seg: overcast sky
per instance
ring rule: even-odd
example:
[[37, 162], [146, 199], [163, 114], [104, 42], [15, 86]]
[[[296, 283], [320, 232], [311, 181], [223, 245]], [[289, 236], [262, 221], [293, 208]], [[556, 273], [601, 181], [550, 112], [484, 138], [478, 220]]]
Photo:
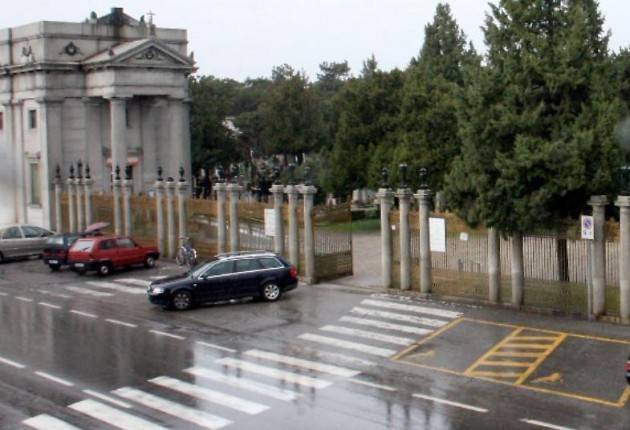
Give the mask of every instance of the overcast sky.
[[[302, 70], [315, 80], [319, 62], [348, 60], [353, 73], [359, 73], [364, 59], [374, 53], [382, 69], [405, 68], [411, 57], [417, 54], [422, 44], [424, 27], [433, 17], [438, 0], [165, 0], [158, 2], [143, 0], [132, 0], [117, 4], [109, 1], [50, 0], [3, 0], [0, 29], [43, 20], [82, 22], [93, 9], [99, 16], [107, 13], [112, 6], [122, 6], [128, 14], [137, 18], [151, 10], [155, 13], [154, 22], [161, 27], [184, 28], [188, 30], [190, 49], [194, 51], [199, 73], [242, 80], [248, 77], [269, 76], [273, 66], [285, 63]], [[483, 35], [480, 28], [489, 9], [485, 0], [449, 0], [455, 19], [478, 49], [483, 49]], [[611, 49], [630, 46], [630, 0], [600, 0], [600, 8], [606, 19], [605, 27], [612, 32]]]

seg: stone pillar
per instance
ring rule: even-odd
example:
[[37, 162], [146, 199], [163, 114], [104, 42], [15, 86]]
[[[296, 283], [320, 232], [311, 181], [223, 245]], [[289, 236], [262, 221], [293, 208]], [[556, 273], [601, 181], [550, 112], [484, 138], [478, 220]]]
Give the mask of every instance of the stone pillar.
[[399, 202], [399, 233], [400, 255], [400, 288], [403, 290], [409, 290], [411, 287], [411, 237], [409, 225], [409, 212], [410, 200], [412, 196], [411, 190], [407, 188], [401, 188], [397, 190], [396, 196]]
[[121, 185], [121, 180], [119, 174], [119, 170], [117, 166], [115, 169], [115, 174], [114, 178], [112, 182], [113, 197], [114, 227], [115, 235], [119, 236], [122, 235], [122, 230], [121, 209], [120, 205]]
[[299, 189], [294, 185], [288, 185], [285, 189], [288, 199], [288, 230], [289, 261], [297, 267], [299, 266], [299, 231], [297, 207], [299, 195]]
[[308, 284], [314, 284], [316, 281], [315, 266], [315, 249], [313, 223], [313, 215], [314, 197], [317, 191], [316, 187], [309, 185], [303, 185], [300, 190], [304, 201], [304, 255], [305, 259], [304, 282]]
[[92, 168], [91, 175], [92, 183], [95, 184], [97, 189], [108, 189], [111, 179], [111, 169], [107, 169], [103, 155], [102, 148], [102, 138], [104, 131], [102, 128], [102, 117], [101, 112], [104, 105], [102, 98], [83, 97], [83, 104], [85, 111], [84, 138], [86, 151], [85, 159], [87, 164]]
[[283, 226], [284, 228], [282, 207], [283, 205], [283, 197], [284, 187], [280, 184], [273, 184], [269, 191], [272, 193], [274, 202], [275, 231], [275, 235], [273, 239], [274, 243], [274, 252], [281, 255], [284, 255], [284, 235]]
[[76, 232], [77, 230], [75, 210], [76, 209], [75, 204], [75, 200], [74, 196], [75, 196], [74, 190], [75, 184], [75, 179], [72, 174], [71, 177], [67, 179], [68, 208], [69, 222], [68, 229], [69, 227], [69, 232]]
[[164, 220], [163, 201], [165, 189], [165, 184], [160, 175], [155, 183], [156, 209], [156, 218], [157, 230], [156, 234], [157, 240], [157, 247], [160, 253], [160, 255], [164, 255], [165, 251], [164, 244]]
[[133, 182], [128, 176], [122, 182], [123, 209], [124, 219], [124, 236], [131, 236], [133, 230], [131, 212], [131, 200], [130, 202], [133, 186]]
[[[38, 99], [38, 134], [40, 146], [39, 151], [41, 155], [39, 159], [40, 183], [35, 185], [39, 187], [41, 192], [41, 206], [43, 221], [43, 227], [51, 229], [54, 223], [53, 208], [53, 190], [51, 186], [54, 175], [54, 167], [58, 164], [63, 164], [62, 127], [62, 105], [63, 99], [59, 99], [47, 97]], [[78, 175], [79, 184], [75, 187], [75, 191], [77, 202], [81, 202], [81, 188], [80, 183], [81, 177], [81, 173], [79, 170]], [[77, 224], [78, 230], [82, 229], [83, 224], [82, 209], [77, 207]]]
[[171, 151], [169, 155], [170, 163], [168, 167], [173, 171], [183, 165], [186, 175], [186, 181], [190, 184], [192, 180], [191, 171], [192, 173], [190, 147], [190, 139], [189, 100], [184, 98], [174, 98], [168, 98], [170, 142]]
[[24, 109], [23, 101], [13, 101], [13, 111], [15, 123], [15, 127], [13, 137], [15, 144], [14, 156], [15, 170], [16, 212], [17, 223], [27, 223], [27, 202], [25, 176], [25, 147], [25, 136], [24, 136], [27, 123], [25, 119], [26, 112]]
[[168, 245], [167, 243], [168, 257], [170, 258], [174, 258], [176, 254], [176, 240], [175, 221], [173, 201], [174, 200], [175, 184], [172, 178], [169, 178], [166, 184], [167, 218], [167, 233]]
[[17, 119], [19, 124], [19, 117], [13, 114], [13, 107], [10, 100], [4, 99], [0, 105], [4, 114], [4, 141], [0, 147], [0, 157], [10, 161], [6, 164], [4, 168], [0, 170], [0, 184], [4, 184], [0, 189], [0, 201], [2, 201], [2, 206], [0, 206], [0, 223], [13, 223], [18, 222], [18, 201], [17, 194], [19, 189], [17, 175], [17, 133], [13, 133], [18, 124], [13, 124]]
[[415, 196], [419, 205], [419, 232], [420, 272], [420, 289], [422, 293], [427, 294], [431, 293], [432, 287], [432, 274], [431, 257], [430, 244], [429, 221], [430, 209], [432, 196], [432, 192], [427, 188], [420, 188]]
[[524, 302], [524, 271], [523, 248], [523, 238], [522, 233], [513, 233], [510, 240], [511, 246], [511, 273], [512, 295], [512, 305], [516, 307], [522, 306]]
[[88, 166], [86, 176], [83, 181], [84, 187], [85, 211], [85, 223], [86, 227], [93, 223], [92, 202], [92, 188], [94, 181], [90, 176], [89, 172], [89, 168]]
[[591, 271], [592, 281], [592, 313], [595, 317], [605, 314], [605, 294], [606, 276], [605, 253], [605, 208], [609, 202], [605, 195], [596, 195], [591, 197], [588, 203], [592, 208], [593, 217], [594, 239], [591, 245], [591, 259], [592, 267]]
[[126, 137], [127, 124], [126, 111], [126, 99], [119, 97], [113, 97], [109, 99], [110, 107], [110, 129], [111, 149], [112, 169], [115, 169], [117, 166], [124, 171], [128, 163], [128, 153]]
[[226, 227], [225, 207], [226, 199], [226, 192], [227, 188], [225, 183], [219, 182], [214, 187], [217, 197], [217, 225], [218, 231], [217, 235], [218, 243], [218, 253], [223, 253], [227, 252]]
[[181, 246], [184, 244], [184, 238], [187, 237], [187, 221], [186, 200], [188, 188], [188, 183], [184, 180], [178, 181], [176, 186], [177, 190], [178, 210], [178, 231], [180, 240], [178, 245]]
[[75, 185], [75, 198], [76, 202], [77, 224], [77, 231], [79, 232], [83, 231], [85, 227], [83, 214], [84, 204], [82, 189], [83, 189], [83, 180], [81, 176], [81, 172], [79, 170], [79, 177], [76, 178], [74, 183]]
[[489, 301], [497, 304], [501, 302], [501, 283], [500, 260], [500, 239], [498, 231], [496, 228], [488, 228], [488, 265], [489, 287]]
[[243, 187], [234, 182], [227, 185], [227, 190], [229, 194], [229, 214], [230, 230], [229, 228], [230, 236], [230, 251], [235, 252], [239, 250], [240, 234], [238, 216], [238, 206], [237, 206], [239, 195], [243, 188]]
[[57, 166], [57, 173], [54, 180], [55, 207], [54, 209], [55, 217], [55, 231], [58, 233], [62, 233], [63, 228], [62, 217], [61, 203], [62, 187], [62, 180], [60, 175], [59, 166]]
[[393, 204], [394, 192], [389, 188], [380, 188], [376, 196], [379, 200], [380, 208], [381, 238], [381, 254], [382, 288], [391, 288], [392, 284], [392, 247], [391, 230], [389, 222], [389, 214]]
[[630, 196], [619, 195], [615, 204], [620, 208], [620, 226], [618, 258], [619, 258], [620, 302], [620, 316], [623, 323], [630, 323]]

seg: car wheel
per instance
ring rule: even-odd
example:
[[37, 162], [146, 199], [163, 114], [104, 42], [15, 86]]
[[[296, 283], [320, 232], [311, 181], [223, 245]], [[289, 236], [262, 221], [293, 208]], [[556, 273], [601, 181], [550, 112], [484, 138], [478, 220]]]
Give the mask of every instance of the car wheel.
[[145, 257], [144, 264], [145, 268], [151, 268], [155, 267], [156, 263], [155, 257], [151, 255]]
[[181, 311], [190, 309], [192, 306], [192, 295], [189, 291], [183, 290], [175, 292], [171, 299], [172, 308]]
[[101, 263], [98, 267], [97, 271], [100, 276], [106, 276], [110, 274], [111, 272], [111, 268], [110, 264], [106, 263]]
[[279, 299], [281, 295], [281, 289], [277, 284], [272, 282], [273, 283], [268, 283], [263, 286], [262, 291], [262, 296], [264, 300], [271, 302], [275, 301]]
[[50, 266], [49, 264], [49, 266], [51, 270], [51, 271], [56, 272], [60, 270], [60, 265], [51, 264]]

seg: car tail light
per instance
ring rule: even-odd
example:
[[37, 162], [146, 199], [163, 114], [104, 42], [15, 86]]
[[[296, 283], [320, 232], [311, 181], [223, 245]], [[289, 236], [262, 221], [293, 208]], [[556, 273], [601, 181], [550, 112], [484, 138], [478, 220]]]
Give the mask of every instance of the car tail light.
[[289, 269], [289, 274], [291, 278], [296, 279], [297, 279], [297, 270], [295, 266], [291, 266]]
[[626, 372], [630, 372], [630, 360], [625, 364], [625, 368]]

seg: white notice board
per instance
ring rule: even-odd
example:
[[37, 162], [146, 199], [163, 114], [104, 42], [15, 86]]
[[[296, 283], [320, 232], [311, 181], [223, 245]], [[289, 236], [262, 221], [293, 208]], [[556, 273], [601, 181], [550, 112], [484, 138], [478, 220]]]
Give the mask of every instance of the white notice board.
[[446, 224], [444, 218], [436, 218], [430, 217], [429, 220], [430, 246], [430, 250], [433, 252], [446, 252]]
[[594, 222], [592, 216], [582, 215], [581, 218], [581, 238], [584, 240], [594, 240]]
[[276, 235], [275, 228], [275, 213], [274, 209], [264, 208], [264, 213], [265, 235], [274, 237]]

